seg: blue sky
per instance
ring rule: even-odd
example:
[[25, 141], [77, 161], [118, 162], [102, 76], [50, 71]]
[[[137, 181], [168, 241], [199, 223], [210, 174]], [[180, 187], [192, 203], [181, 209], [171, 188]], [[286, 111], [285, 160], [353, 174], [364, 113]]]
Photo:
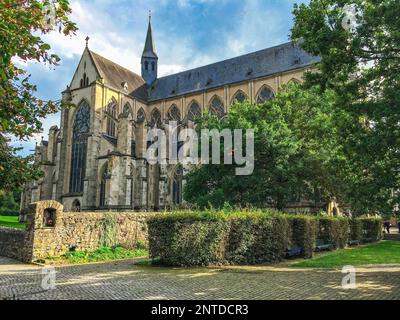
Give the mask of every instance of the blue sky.
[[[144, 46], [149, 10], [152, 10], [152, 18], [157, 51], [159, 58], [159, 75], [162, 76], [262, 49], [288, 41], [289, 34], [293, 23], [292, 11], [294, 3], [309, 2], [307, 0], [115, 0], [71, 0], [72, 11], [71, 19], [76, 22], [79, 29], [76, 36], [69, 38], [54, 33], [43, 38], [52, 46], [52, 50], [62, 58], [61, 65], [54, 69], [39, 64], [29, 63], [25, 66], [31, 76], [31, 80], [38, 86], [38, 97], [47, 100], [58, 100], [70, 81], [84, 49], [86, 35], [91, 38], [89, 44], [90, 49], [135, 72], [140, 74], [140, 57]], [[29, 153], [34, 147], [36, 141], [40, 141], [42, 135], [46, 139], [46, 133], [52, 125], [59, 125], [59, 114], [48, 116], [43, 122], [45, 132], [26, 142], [15, 142], [13, 146], [22, 146], [24, 155]]]

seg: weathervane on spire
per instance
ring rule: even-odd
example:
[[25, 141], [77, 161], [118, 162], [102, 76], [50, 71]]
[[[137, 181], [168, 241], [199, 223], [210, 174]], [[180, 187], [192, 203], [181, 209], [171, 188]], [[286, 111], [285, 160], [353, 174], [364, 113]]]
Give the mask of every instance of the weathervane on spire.
[[86, 47], [88, 47], [88, 45], [90, 38], [88, 35], [85, 40], [86, 42]]
[[149, 21], [151, 21], [152, 16], [152, 12], [150, 9], [149, 11]]

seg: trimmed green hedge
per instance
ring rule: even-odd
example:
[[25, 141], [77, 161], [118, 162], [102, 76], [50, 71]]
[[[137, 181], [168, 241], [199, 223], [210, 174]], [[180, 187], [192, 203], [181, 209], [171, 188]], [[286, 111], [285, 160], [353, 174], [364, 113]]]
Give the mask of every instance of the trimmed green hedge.
[[155, 217], [148, 221], [150, 257], [160, 259], [161, 263], [165, 265], [186, 267], [191, 266], [202, 266], [228, 264], [256, 264], [282, 261], [291, 247], [303, 248], [304, 258], [311, 258], [315, 249], [317, 240], [330, 244], [337, 249], [346, 247], [348, 241], [364, 234], [364, 238], [373, 237], [377, 240], [381, 240], [382, 230], [382, 222], [378, 219], [364, 219], [350, 220], [345, 218], [313, 217], [308, 216], [279, 214], [257, 211], [256, 212], [234, 213], [217, 213], [213, 212], [199, 213], [190, 212], [186, 213], [168, 214]]
[[367, 241], [372, 239], [372, 241], [378, 241], [382, 240], [383, 236], [383, 223], [382, 219], [378, 218], [364, 218], [360, 219], [362, 221], [363, 229], [363, 241]]
[[356, 241], [359, 243], [361, 243], [363, 239], [363, 221], [360, 219], [350, 219], [349, 222], [350, 233], [349, 234], [349, 241]]
[[319, 220], [318, 239], [323, 241], [324, 244], [332, 244], [335, 249], [343, 249], [347, 245], [349, 238], [349, 223], [347, 218], [320, 217]]
[[292, 247], [298, 247], [303, 248], [304, 251], [303, 256], [306, 258], [312, 258], [313, 256], [317, 236], [318, 222], [314, 217], [302, 216], [288, 215], [287, 218], [289, 222], [291, 229], [291, 233], [290, 238]]

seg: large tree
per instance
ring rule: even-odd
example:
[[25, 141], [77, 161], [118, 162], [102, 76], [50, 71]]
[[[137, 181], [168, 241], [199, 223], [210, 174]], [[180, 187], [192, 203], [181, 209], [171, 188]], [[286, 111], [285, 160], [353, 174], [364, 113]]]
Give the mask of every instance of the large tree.
[[347, 185], [346, 200], [357, 212], [390, 212], [399, 200], [400, 164], [400, 22], [398, 16], [400, 9], [400, 2], [396, 0], [311, 0], [309, 4], [295, 5], [295, 23], [292, 33], [292, 39], [300, 44], [307, 51], [322, 58], [316, 72], [308, 74], [306, 83], [309, 87], [318, 85], [323, 93], [325, 89], [332, 89], [339, 96], [335, 108], [346, 115], [337, 121], [340, 128], [341, 142], [345, 149], [349, 167], [343, 178]]
[[[222, 207], [225, 202], [237, 206], [274, 207], [279, 210], [284, 209], [287, 204], [302, 199], [313, 199], [317, 192], [327, 200], [341, 197], [341, 181], [335, 173], [334, 168], [345, 165], [340, 144], [336, 140], [335, 116], [333, 107], [336, 98], [333, 92], [327, 91], [321, 95], [318, 88], [304, 90], [300, 84], [291, 84], [282, 90], [275, 99], [259, 105], [246, 102], [234, 105], [225, 119], [221, 121], [211, 116], [204, 116], [200, 119], [198, 129], [255, 129], [255, 168], [253, 174], [248, 176], [235, 176], [235, 165], [203, 165], [190, 173], [185, 188], [185, 199], [201, 207]], [[222, 143], [221, 154], [224, 148]]]
[[31, 137], [42, 130], [42, 121], [47, 115], [56, 112], [60, 104], [52, 101], [43, 101], [35, 96], [37, 89], [30, 81], [30, 77], [25, 70], [18, 66], [17, 61], [34, 61], [50, 65], [57, 65], [60, 61], [59, 57], [51, 52], [50, 45], [44, 42], [41, 36], [50, 32], [60, 32], [67, 36], [73, 34], [76, 30], [75, 24], [69, 20], [68, 16], [71, 12], [70, 3], [66, 0], [39, 1], [31, 0], [0, 0], [0, 7], [0, 138], [0, 189], [10, 189], [21, 186], [24, 182], [39, 176], [40, 172], [32, 162], [32, 158], [24, 159], [16, 155], [16, 149], [10, 147], [9, 142], [11, 135], [23, 140]]

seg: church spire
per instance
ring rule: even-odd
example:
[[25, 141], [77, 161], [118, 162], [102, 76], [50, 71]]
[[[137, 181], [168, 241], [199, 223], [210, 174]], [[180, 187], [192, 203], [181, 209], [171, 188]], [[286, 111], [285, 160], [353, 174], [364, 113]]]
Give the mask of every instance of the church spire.
[[149, 17], [149, 21], [147, 33], [144, 50], [142, 56], [141, 62], [142, 66], [142, 77], [148, 85], [151, 85], [157, 78], [158, 61], [158, 57], [156, 53], [154, 42], [152, 25], [151, 20], [151, 11]]
[[149, 21], [147, 33], [144, 50], [143, 53], [143, 57], [153, 58], [157, 58], [153, 36], [153, 31], [151, 21], [151, 12], [150, 10], [149, 17]]

